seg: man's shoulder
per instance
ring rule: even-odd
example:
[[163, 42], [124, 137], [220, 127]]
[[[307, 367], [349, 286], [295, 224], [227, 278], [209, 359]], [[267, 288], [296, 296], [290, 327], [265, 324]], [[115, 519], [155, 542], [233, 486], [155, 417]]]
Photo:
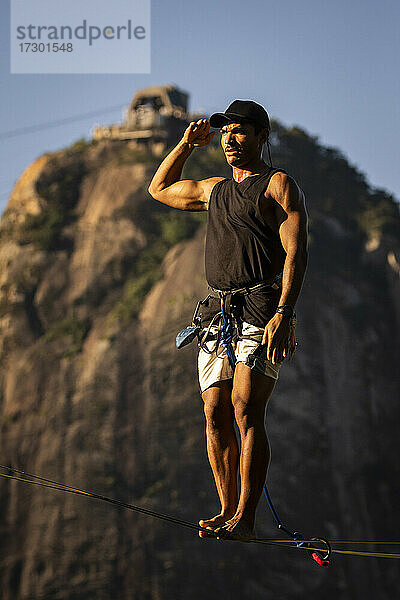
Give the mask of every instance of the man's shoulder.
[[283, 169], [276, 167], [270, 178], [270, 183], [274, 186], [283, 186], [289, 184], [287, 183], [291, 181], [295, 182], [294, 178]]
[[213, 177], [212, 177], [202, 180], [203, 184], [211, 187], [215, 187], [213, 186], [220, 181], [227, 179], [226, 177], [220, 176], [215, 176]]
[[211, 177], [200, 181], [203, 187], [204, 194], [209, 201], [211, 194], [211, 193], [213, 189], [217, 183], [226, 179], [225, 177], [219, 176], [214, 176], [216, 177]]
[[288, 192], [291, 194], [295, 193], [300, 195], [304, 195], [304, 193], [294, 178], [283, 169], [280, 169], [273, 173], [269, 181], [269, 183], [265, 191], [265, 197], [279, 197], [283, 194]]

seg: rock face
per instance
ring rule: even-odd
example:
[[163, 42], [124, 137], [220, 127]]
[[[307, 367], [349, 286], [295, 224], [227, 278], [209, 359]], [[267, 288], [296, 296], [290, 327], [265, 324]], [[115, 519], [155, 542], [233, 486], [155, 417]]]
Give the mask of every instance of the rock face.
[[[153, 202], [145, 192], [155, 164], [147, 157], [137, 156], [116, 142], [79, 146], [38, 160], [20, 178], [0, 225], [1, 463], [193, 522], [213, 514], [219, 508], [206, 456], [202, 407], [196, 377], [196, 347], [175, 350], [174, 334], [189, 322], [197, 299], [208, 293], [203, 273], [204, 225], [197, 226], [191, 215], [176, 215]], [[298, 350], [292, 362], [284, 366], [266, 417], [274, 457], [269, 472], [269, 487], [283, 520], [306, 535], [352, 540], [395, 539], [399, 528], [397, 482], [399, 477], [398, 452], [399, 265], [399, 238], [383, 229], [370, 245], [352, 220], [320, 206], [318, 193], [304, 178], [311, 219], [309, 272], [298, 307]], [[54, 599], [141, 600], [246, 598], [299, 599], [316, 592], [328, 600], [394, 599], [400, 574], [397, 561], [335, 556], [331, 569], [318, 568], [303, 552], [264, 546], [198, 540], [196, 532], [89, 499], [1, 478], [0, 482], [1, 538], [0, 593], [2, 600]], [[258, 531], [262, 538], [277, 535], [263, 499], [259, 506]], [[289, 157], [288, 144], [299, 145], [299, 133], [280, 129], [280, 155]], [[305, 137], [304, 143], [316, 147], [316, 141]]]

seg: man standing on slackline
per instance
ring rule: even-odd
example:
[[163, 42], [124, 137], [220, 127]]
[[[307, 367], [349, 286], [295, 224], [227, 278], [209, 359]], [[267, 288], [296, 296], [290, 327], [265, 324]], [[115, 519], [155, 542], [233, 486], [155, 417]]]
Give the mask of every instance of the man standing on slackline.
[[[283, 171], [266, 164], [262, 158], [263, 145], [269, 142], [270, 125], [268, 115], [263, 107], [252, 101], [235, 100], [223, 113], [212, 114], [209, 122], [205, 119], [190, 123], [181, 140], [160, 165], [149, 186], [149, 193], [158, 201], [180, 210], [209, 211], [205, 254], [206, 278], [211, 288], [219, 293], [235, 333], [230, 343], [215, 345], [215, 328], [199, 353], [199, 378], [206, 420], [207, 451], [221, 504], [221, 511], [216, 516], [198, 521], [201, 527], [243, 537], [254, 537], [255, 513], [265, 482], [270, 456], [269, 445], [264, 423], [266, 406], [274, 388], [282, 361], [293, 351], [293, 309], [301, 289], [307, 262], [307, 217], [303, 192], [292, 178]], [[232, 171], [232, 179], [217, 176], [199, 181], [180, 179], [184, 163], [195, 148], [209, 144], [215, 132], [210, 132], [210, 126], [221, 129], [221, 145]], [[240, 434], [240, 453], [234, 429], [235, 420]], [[240, 490], [238, 490], [237, 473], [240, 464]]]

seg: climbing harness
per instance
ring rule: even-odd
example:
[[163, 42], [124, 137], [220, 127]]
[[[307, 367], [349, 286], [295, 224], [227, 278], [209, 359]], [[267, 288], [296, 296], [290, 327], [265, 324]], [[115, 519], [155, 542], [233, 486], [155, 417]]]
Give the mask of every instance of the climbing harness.
[[[206, 532], [208, 537], [212, 536], [210, 531], [196, 524], [148, 509], [92, 492], [87, 491], [18, 469], [11, 466], [0, 465], [0, 477], [7, 479], [73, 494], [87, 497], [108, 503], [177, 525], [198, 531]], [[315, 538], [307, 540], [301, 540], [301, 546], [294, 539], [278, 539], [244, 538], [233, 536], [218, 537], [222, 540], [229, 539], [273, 546], [277, 547], [304, 550], [308, 552], [326, 553], [326, 546], [351, 544], [360, 545], [377, 545], [396, 546], [400, 545], [400, 541], [333, 540], [328, 541], [320, 538]], [[374, 558], [381, 558], [400, 559], [400, 553], [384, 552], [378, 552], [346, 550], [331, 548], [330, 552], [340, 554], [344, 556], [358, 556]], [[288, 532], [287, 528], [281, 527], [282, 531]], [[214, 533], [216, 539], [218, 534]]]
[[[209, 294], [197, 303], [190, 326], [186, 327], [176, 335], [176, 347], [180, 349], [190, 343], [197, 337], [199, 348], [208, 354], [214, 354], [220, 358], [224, 358], [224, 353], [219, 351], [220, 346], [225, 349], [230, 365], [234, 370], [236, 362], [235, 353], [232, 344], [240, 339], [254, 339], [254, 335], [242, 335], [242, 320], [239, 316], [235, 303], [238, 298], [262, 291], [275, 291], [281, 289], [282, 273], [279, 273], [271, 283], [262, 282], [249, 286], [227, 290], [220, 290], [209, 286], [210, 290], [217, 295]], [[212, 316], [207, 327], [202, 327], [202, 317], [200, 310], [202, 306], [208, 306], [211, 300], [218, 301], [220, 310]], [[295, 334], [296, 317], [294, 313], [290, 323], [289, 360], [293, 355], [296, 347]], [[251, 368], [255, 367], [260, 355], [265, 347], [261, 345], [249, 356], [246, 362]], [[215, 341], [215, 344], [211, 350], [206, 346], [209, 341]]]

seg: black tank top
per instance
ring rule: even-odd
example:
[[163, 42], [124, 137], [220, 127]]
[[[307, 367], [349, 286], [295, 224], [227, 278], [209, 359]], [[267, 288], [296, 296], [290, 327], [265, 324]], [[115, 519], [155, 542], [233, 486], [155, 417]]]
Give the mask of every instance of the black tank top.
[[[273, 174], [283, 170], [270, 168], [265, 173], [248, 177], [239, 183], [232, 179], [225, 179], [218, 182], [211, 192], [208, 211], [208, 221], [205, 252], [205, 263], [206, 279], [211, 287], [221, 290], [228, 290], [254, 284], [263, 281], [272, 281], [276, 275], [282, 271], [286, 255], [279, 237], [264, 220], [261, 213], [260, 202]], [[280, 295], [280, 290], [276, 291], [260, 292], [243, 297], [242, 318], [252, 324], [263, 327], [274, 314]]]

